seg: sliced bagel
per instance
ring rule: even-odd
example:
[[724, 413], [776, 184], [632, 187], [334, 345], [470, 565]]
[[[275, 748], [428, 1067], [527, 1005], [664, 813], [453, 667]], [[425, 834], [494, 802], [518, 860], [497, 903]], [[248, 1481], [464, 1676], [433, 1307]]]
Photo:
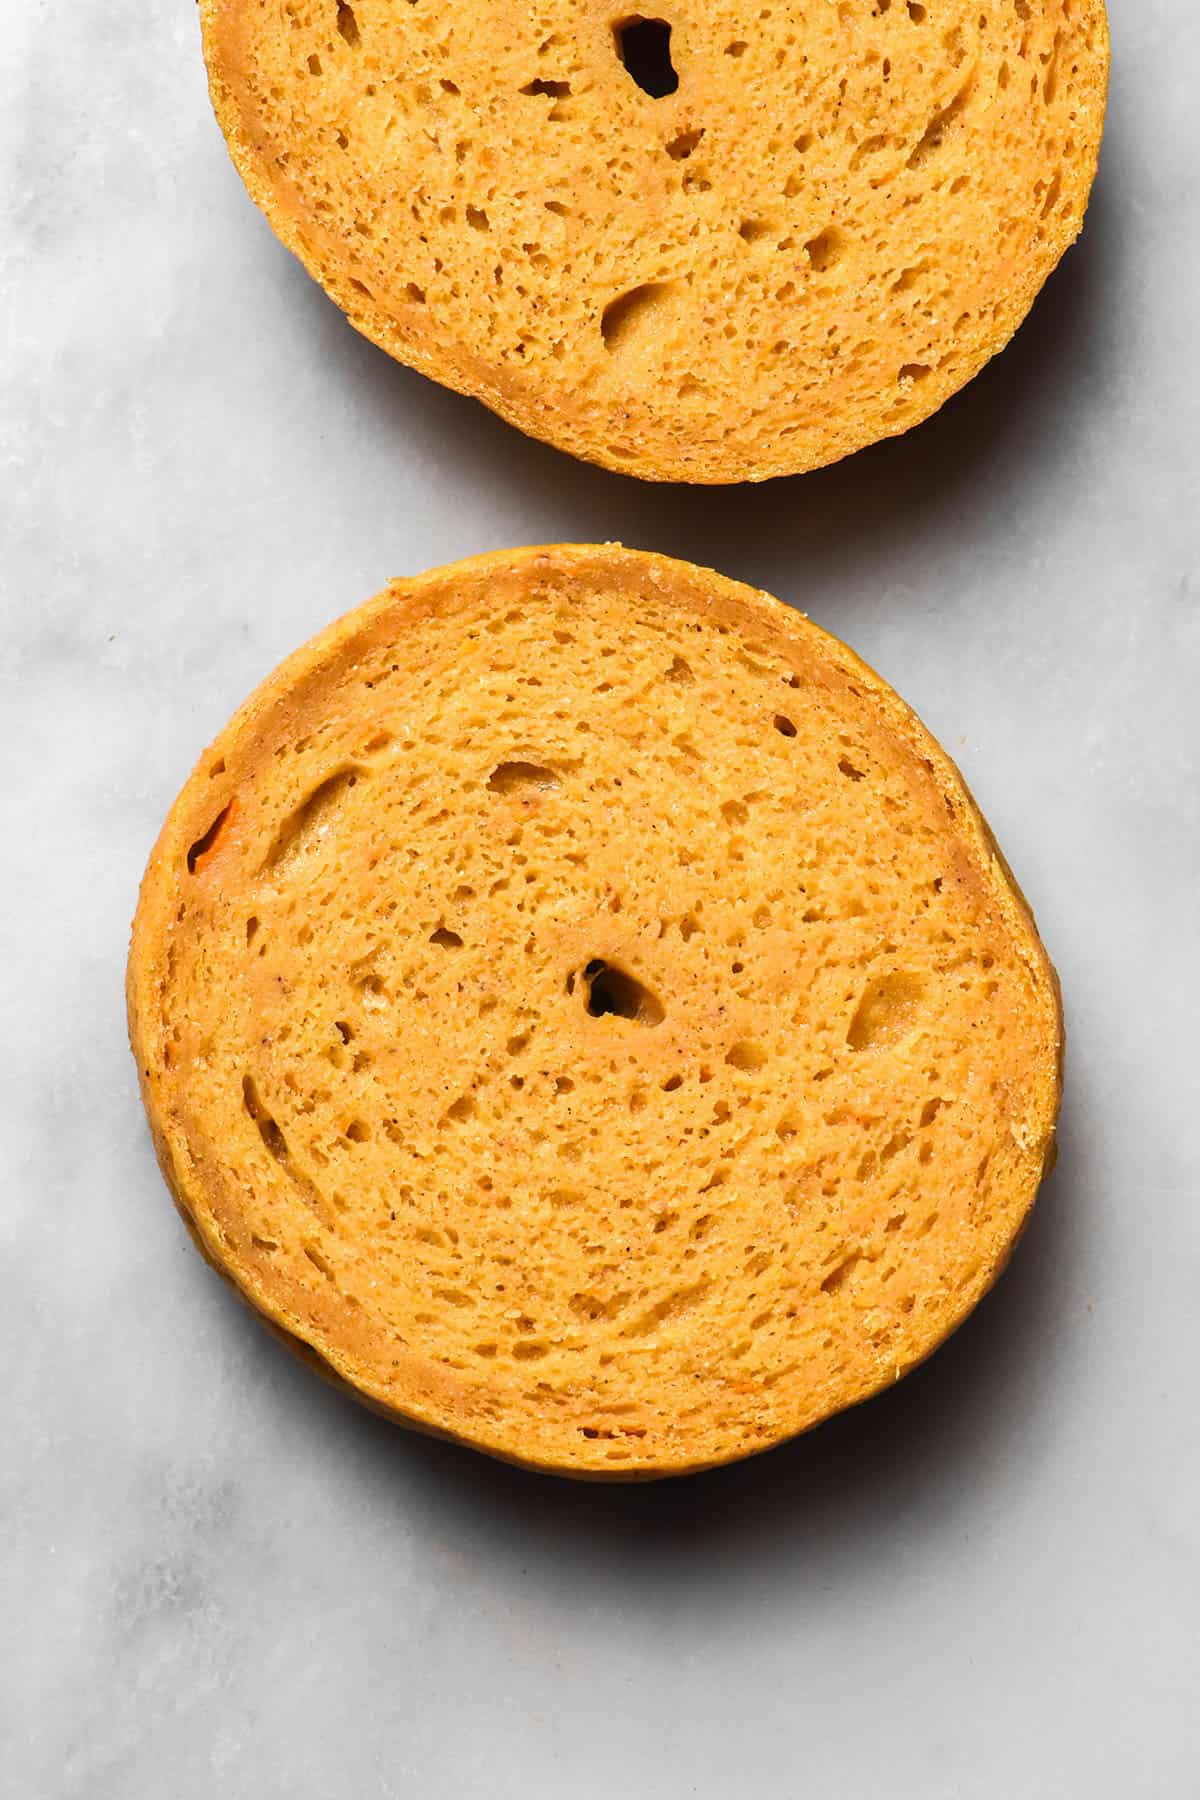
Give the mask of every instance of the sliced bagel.
[[1100, 146], [1109, 61], [1103, 0], [791, 0], [749, 10], [718, 0], [689, 0], [655, 18], [575, 0], [533, 8], [395, 0], [200, 0], [213, 103], [246, 186], [279, 234], [365, 334], [404, 363], [481, 400], [529, 434], [605, 466], [649, 478], [726, 483], [812, 469], [925, 419], [1007, 342], [1081, 224]]
[[606, 545], [493, 554], [398, 583], [312, 640], [264, 683], [204, 755], [169, 815], [141, 889], [129, 968], [130, 1031], [163, 1171], [203, 1251], [267, 1319], [360, 1395], [399, 1419], [533, 1466], [579, 1475], [679, 1474], [762, 1450], [890, 1384], [937, 1347], [997, 1278], [1024, 1224], [1050, 1152], [1059, 1093], [1060, 1017], [1056, 983], [1030, 916], [955, 768], [898, 696], [839, 643], [773, 598], [686, 564]]

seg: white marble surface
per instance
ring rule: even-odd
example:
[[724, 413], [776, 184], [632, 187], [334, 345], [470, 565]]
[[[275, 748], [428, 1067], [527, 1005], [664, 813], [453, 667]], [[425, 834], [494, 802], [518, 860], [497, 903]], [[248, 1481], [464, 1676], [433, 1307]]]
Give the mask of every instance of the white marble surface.
[[[1198, 419], [1195, 87], [1200, 75], [1200, 13], [1177, 0], [1113, 0], [1117, 74], [1101, 180], [1086, 233], [1008, 354], [929, 426], [833, 471], [751, 492], [660, 491], [578, 466], [393, 365], [357, 337], [279, 247], [244, 197], [206, 106], [193, 5], [6, 5], [0, 43], [1, 923], [5, 1012], [0, 1069], [0, 1791], [16, 1800], [274, 1800], [297, 1795], [677, 1800], [691, 1795], [954, 1800], [1179, 1799], [1200, 1792], [1200, 1441], [1200, 1083], [1197, 1079]], [[892, 1395], [759, 1463], [656, 1490], [591, 1490], [525, 1476], [393, 1430], [330, 1394], [245, 1316], [191, 1251], [156, 1174], [125, 1045], [121, 987], [128, 918], [153, 833], [195, 754], [254, 682], [313, 629], [397, 574], [497, 545], [610, 536], [704, 560], [799, 602], [888, 674], [960, 760], [1033, 901], [1064, 980], [1071, 1039], [1062, 1160], [1009, 1277], [954, 1343]]]

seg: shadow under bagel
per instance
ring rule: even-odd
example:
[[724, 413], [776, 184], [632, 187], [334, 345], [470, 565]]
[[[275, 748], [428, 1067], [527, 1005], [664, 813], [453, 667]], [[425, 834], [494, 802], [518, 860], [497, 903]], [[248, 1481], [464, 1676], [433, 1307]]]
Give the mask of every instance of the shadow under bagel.
[[[296, 335], [310, 335], [320, 362], [331, 365], [352, 409], [378, 443], [393, 443], [397, 459], [415, 457], [437, 478], [442, 469], [488, 496], [493, 509], [534, 505], [546, 523], [525, 532], [528, 541], [622, 542], [706, 565], [796, 598], [791, 568], [817, 572], [830, 599], [892, 544], [906, 545], [917, 529], [927, 534], [968, 506], [1003, 493], [1008, 506], [1019, 508], [1033, 448], [1061, 422], [1075, 394], [1101, 378], [1096, 349], [1106, 298], [1125, 258], [1109, 148], [1105, 149], [1080, 238], [1052, 273], [1009, 345], [929, 419], [822, 469], [763, 482], [710, 486], [652, 482], [598, 468], [522, 434], [478, 402], [446, 389], [394, 360], [358, 333], [296, 261], [263, 230], [273, 257], [274, 304], [291, 311]], [[410, 572], [389, 547], [394, 572]]]

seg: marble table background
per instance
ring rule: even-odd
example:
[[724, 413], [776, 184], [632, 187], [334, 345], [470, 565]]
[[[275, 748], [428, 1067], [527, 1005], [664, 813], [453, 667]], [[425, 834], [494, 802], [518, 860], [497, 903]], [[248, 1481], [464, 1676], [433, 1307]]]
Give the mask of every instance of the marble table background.
[[[1200, 1792], [1200, 1081], [1197, 1076], [1200, 680], [1197, 88], [1200, 12], [1178, 0], [1111, 0], [1117, 64], [1102, 173], [1086, 231], [1010, 350], [930, 425], [831, 471], [753, 491], [658, 490], [578, 465], [395, 366], [351, 332], [246, 201], [207, 108], [194, 5], [6, 4], [0, 36], [0, 905], [0, 1792], [14, 1800], [276, 1800], [299, 1795], [676, 1800], [689, 1795], [946, 1800], [1178, 1800]], [[1034, 904], [1064, 981], [1071, 1041], [1060, 1163], [1009, 1276], [954, 1343], [890, 1396], [759, 1462], [679, 1485], [598, 1491], [528, 1476], [394, 1430], [329, 1393], [245, 1315], [190, 1249], [156, 1173], [125, 1044], [121, 975], [137, 880], [160, 819], [197, 752], [255, 681], [317, 627], [396, 575], [493, 546], [614, 536], [708, 562], [798, 602], [889, 676], [960, 761]]]

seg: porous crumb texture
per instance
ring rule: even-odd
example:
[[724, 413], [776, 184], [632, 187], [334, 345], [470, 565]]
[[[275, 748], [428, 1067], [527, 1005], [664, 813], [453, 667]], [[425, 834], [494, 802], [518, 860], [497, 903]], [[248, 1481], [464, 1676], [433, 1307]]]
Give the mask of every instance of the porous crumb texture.
[[164, 1171], [204, 1251], [269, 1319], [362, 1395], [401, 1418], [538, 1467], [609, 1476], [679, 1473], [763, 1449], [892, 1382], [940, 1343], [994, 1280], [1025, 1220], [1049, 1153], [1058, 1098], [1060, 1023], [1056, 985], [1031, 920], [952, 765], [899, 699], [843, 646], [776, 601], [692, 566], [608, 546], [506, 552], [396, 584], [283, 664], [207, 751], [176, 803], [150, 862], [135, 924], [129, 987], [132, 1039]]
[[788, 0], [746, 9], [720, 0], [682, 0], [653, 17], [588, 0], [447, 6], [431, 0], [200, 0], [214, 106], [246, 184], [276, 229], [364, 333], [401, 360], [486, 403], [522, 429], [577, 455], [642, 477], [710, 482], [756, 479], [817, 467], [926, 418], [1006, 343], [1082, 222], [1102, 132], [1109, 59], [1103, 0]]

